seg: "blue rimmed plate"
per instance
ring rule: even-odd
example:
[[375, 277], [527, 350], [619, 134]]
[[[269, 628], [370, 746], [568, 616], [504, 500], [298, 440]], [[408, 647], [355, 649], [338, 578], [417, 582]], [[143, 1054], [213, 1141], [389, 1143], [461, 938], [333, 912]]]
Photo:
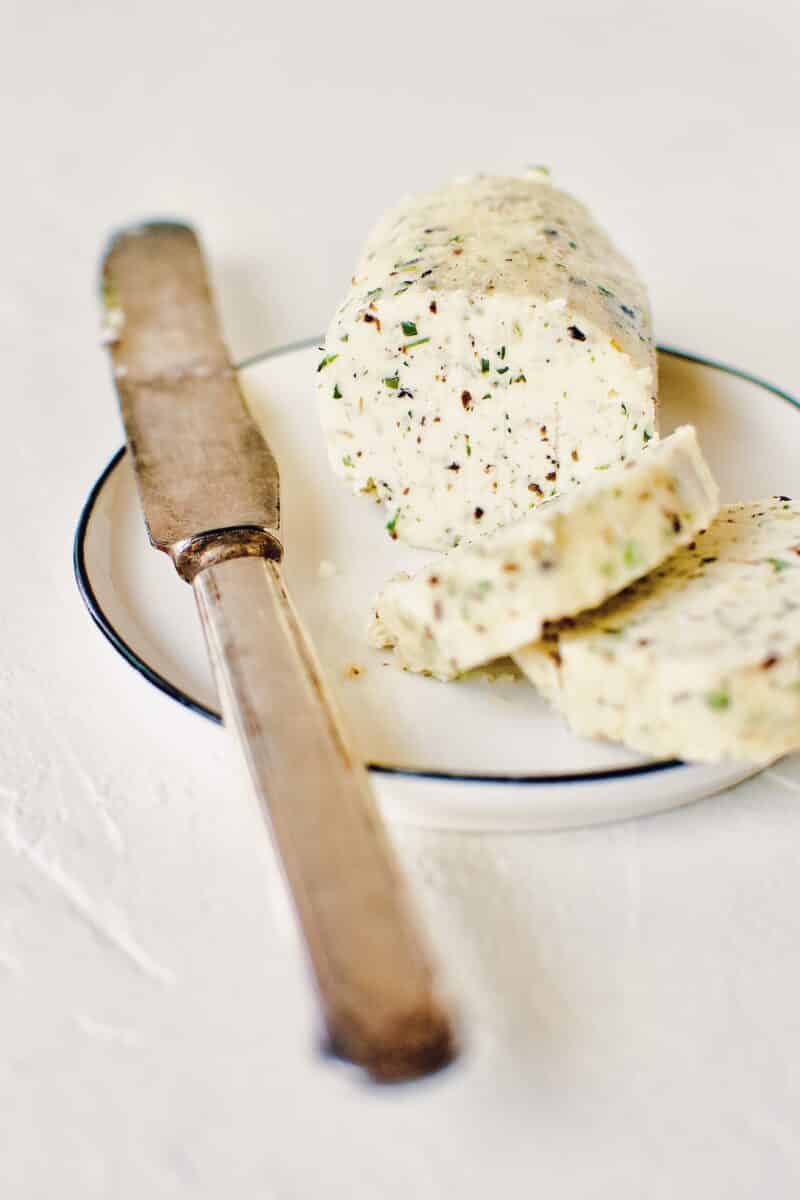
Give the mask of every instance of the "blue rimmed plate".
[[[386, 537], [382, 510], [361, 497], [354, 497], [330, 474], [316, 415], [314, 392], [317, 338], [252, 358], [239, 371], [251, 409], [264, 429], [280, 464], [286, 576], [359, 750], [371, 766], [376, 791], [387, 818], [432, 827], [468, 829], [550, 829], [597, 823], [674, 808], [739, 782], [754, 772], [748, 765], [698, 766], [646, 761], [618, 746], [576, 738], [515, 673], [494, 669], [448, 685], [397, 671], [389, 655], [368, 648], [364, 634], [372, 597], [391, 573], [420, 566], [431, 554], [404, 547]], [[120, 450], [105, 468], [86, 501], [75, 537], [75, 564], [79, 587], [96, 624], [112, 644], [145, 679], [201, 716], [218, 722], [217, 703], [191, 590], [177, 578], [169, 561], [149, 548], [126, 455]], [[798, 402], [784, 392], [740, 371], [666, 348], [660, 352], [661, 427], [665, 433], [682, 422], [695, 424], [726, 501], [791, 492], [798, 472]]]

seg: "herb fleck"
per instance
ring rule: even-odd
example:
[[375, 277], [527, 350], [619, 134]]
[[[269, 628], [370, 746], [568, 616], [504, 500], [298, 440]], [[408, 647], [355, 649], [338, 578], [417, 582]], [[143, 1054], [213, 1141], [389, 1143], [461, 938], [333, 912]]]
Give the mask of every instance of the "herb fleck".
[[623, 559], [626, 566], [633, 567], [637, 564], [639, 556], [637, 548], [634, 542], [629, 541], [625, 543], [623, 550]]
[[490, 361], [485, 358], [481, 358], [481, 371], [484, 375], [490, 371]]
[[404, 334], [412, 337], [416, 336], [418, 331], [415, 323], [411, 321], [402, 321], [402, 329]]
[[399, 386], [399, 377], [397, 374], [383, 379], [383, 383], [389, 388], [393, 390], [397, 390]]
[[336, 385], [335, 383], [333, 391], [333, 399], [342, 399], [342, 394], [337, 383]]
[[338, 358], [338, 354], [332, 354], [324, 357], [320, 362], [317, 368], [317, 371], [320, 372]]
[[731, 701], [729, 694], [723, 690], [714, 690], [706, 694], [706, 703], [713, 711], [724, 711], [730, 707]]

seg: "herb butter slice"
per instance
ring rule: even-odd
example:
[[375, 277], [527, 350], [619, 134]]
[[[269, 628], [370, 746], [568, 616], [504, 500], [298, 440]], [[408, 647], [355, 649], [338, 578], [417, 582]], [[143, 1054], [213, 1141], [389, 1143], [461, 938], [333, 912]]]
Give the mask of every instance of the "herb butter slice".
[[515, 653], [515, 659], [529, 678], [565, 717], [577, 733], [617, 740], [651, 756], [713, 762], [733, 758], [765, 763], [800, 747], [800, 505], [782, 496], [765, 501], [724, 507], [708, 531], [651, 575], [595, 613], [580, 617], [571, 627], [553, 626], [544, 640]]
[[526, 514], [531, 507], [606, 467], [636, 455], [656, 434], [656, 363], [648, 298], [642, 281], [580, 202], [558, 190], [540, 170], [523, 177], [481, 177], [456, 181], [436, 192], [410, 198], [388, 214], [371, 234], [347, 294], [333, 320], [318, 362], [317, 380], [321, 417], [333, 470], [352, 487], [385, 504], [387, 535], [415, 545], [443, 550]]
[[376, 602], [369, 637], [374, 646], [393, 648], [399, 666], [447, 679], [513, 651], [541, 635], [544, 624], [595, 607], [655, 567], [709, 524], [718, 509], [718, 490], [697, 443], [694, 429], [687, 425], [626, 463], [595, 474], [592, 480], [544, 504], [520, 520], [452, 550], [414, 576], [400, 576], [389, 583]]

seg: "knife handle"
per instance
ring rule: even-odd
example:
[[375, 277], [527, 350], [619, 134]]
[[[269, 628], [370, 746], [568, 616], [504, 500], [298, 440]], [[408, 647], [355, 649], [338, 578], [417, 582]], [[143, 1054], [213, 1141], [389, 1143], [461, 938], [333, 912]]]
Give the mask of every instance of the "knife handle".
[[412, 1078], [440, 1068], [453, 1057], [455, 1040], [451, 1015], [437, 992], [431, 958], [412, 915], [408, 897], [374, 802], [364, 767], [351, 752], [318, 665], [284, 585], [278, 563], [258, 557], [231, 558], [200, 570], [193, 583], [227, 726], [238, 735], [256, 793], [265, 808], [300, 921], [317, 985], [332, 1052], [365, 1067], [375, 1079], [385, 1081]]

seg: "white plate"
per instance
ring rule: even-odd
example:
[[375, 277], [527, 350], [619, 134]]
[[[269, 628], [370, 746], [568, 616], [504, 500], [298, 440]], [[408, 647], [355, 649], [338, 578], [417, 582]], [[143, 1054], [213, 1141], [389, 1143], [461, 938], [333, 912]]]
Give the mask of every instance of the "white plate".
[[[328, 469], [315, 409], [316, 347], [307, 342], [253, 359], [239, 369], [249, 403], [280, 462], [285, 566], [290, 589], [313, 638], [356, 745], [371, 767], [376, 791], [387, 818], [426, 826], [468, 829], [549, 829], [596, 823], [677, 807], [735, 783], [755, 772], [745, 765], [705, 766], [649, 762], [617, 746], [575, 738], [522, 680], [478, 675], [450, 685], [397, 671], [389, 655], [367, 647], [364, 632], [372, 597], [391, 573], [423, 563], [431, 554], [406, 548], [386, 537], [384, 510], [361, 497], [352, 496]], [[168, 558], [149, 549], [126, 456], [121, 451], [109, 464], [87, 500], [76, 535], [75, 558], [79, 585], [96, 623], [118, 650], [152, 683], [205, 716], [215, 716], [216, 699], [191, 590], [176, 577]], [[792, 492], [797, 476], [798, 402], [774, 387], [723, 366], [670, 350], [660, 352], [662, 432], [686, 421], [695, 424], [726, 501]], [[320, 578], [322, 560], [336, 566], [333, 578]]]

